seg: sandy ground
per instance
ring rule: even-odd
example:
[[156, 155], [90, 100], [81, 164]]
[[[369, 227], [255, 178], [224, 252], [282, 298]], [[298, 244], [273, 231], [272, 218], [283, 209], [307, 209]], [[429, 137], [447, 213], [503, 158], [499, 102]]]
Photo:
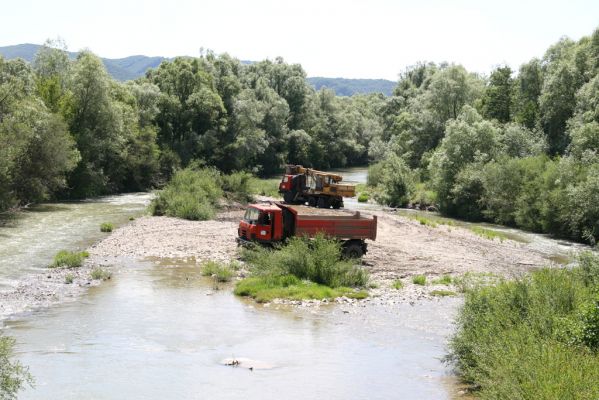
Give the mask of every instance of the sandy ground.
[[[390, 213], [381, 211], [371, 213], [362, 211], [364, 215], [373, 214], [378, 216], [378, 227], [377, 240], [369, 243], [369, 251], [362, 261], [364, 267], [370, 272], [371, 280], [370, 296], [365, 302], [342, 298], [334, 302], [365, 306], [369, 304], [393, 304], [434, 298], [431, 293], [437, 290], [457, 291], [454, 286], [431, 284], [434, 279], [443, 275], [460, 276], [468, 272], [493, 274], [508, 277], [516, 276], [536, 267], [547, 265], [549, 261], [540, 254], [525, 248], [523, 244], [509, 240], [500, 241], [484, 239], [464, 228], [441, 225], [435, 228], [423, 225], [416, 221]], [[189, 221], [166, 217], [142, 217], [118, 229], [89, 249], [90, 257], [81, 268], [68, 270], [62, 269], [51, 269], [41, 274], [32, 274], [14, 289], [8, 292], [0, 292], [0, 320], [13, 314], [75, 299], [89, 287], [102, 283], [91, 278], [91, 270], [99, 267], [109, 270], [121, 257], [141, 259], [147, 258], [192, 259], [198, 264], [206, 260], [227, 262], [238, 258], [238, 249], [235, 241], [238, 223], [244, 213], [239, 209], [218, 214], [214, 221]], [[413, 275], [426, 275], [428, 284], [424, 286], [412, 284]], [[392, 283], [400, 278], [405, 287], [400, 290], [392, 289]], [[322, 304], [317, 301], [296, 303], [303, 306]], [[75, 278], [72, 284], [65, 284], [67, 273]]]

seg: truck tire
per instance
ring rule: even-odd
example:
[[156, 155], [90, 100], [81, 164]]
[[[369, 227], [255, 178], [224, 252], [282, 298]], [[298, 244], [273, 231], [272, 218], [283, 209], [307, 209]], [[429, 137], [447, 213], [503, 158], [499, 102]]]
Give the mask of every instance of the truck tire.
[[285, 192], [283, 198], [284, 196], [284, 202], [288, 204], [295, 204], [295, 192]]
[[316, 207], [317, 203], [317, 198], [312, 196], [308, 200], [308, 206], [312, 207]]
[[358, 259], [362, 257], [363, 255], [362, 245], [360, 243], [354, 242], [348, 242], [344, 247], [342, 252], [344, 257], [347, 258]]
[[334, 200], [332, 203], [332, 205], [333, 209], [337, 209], [341, 208], [343, 204], [342, 201], [338, 200]]
[[330, 205], [328, 199], [325, 197], [320, 197], [318, 198], [318, 202], [317, 204], [318, 208], [330, 208]]

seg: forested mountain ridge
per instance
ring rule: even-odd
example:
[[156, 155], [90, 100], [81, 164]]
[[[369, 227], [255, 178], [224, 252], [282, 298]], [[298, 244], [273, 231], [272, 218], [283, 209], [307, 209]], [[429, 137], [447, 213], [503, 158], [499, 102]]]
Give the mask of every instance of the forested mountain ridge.
[[[335, 91], [336, 94], [342, 96], [350, 96], [354, 94], [375, 93], [382, 93], [386, 95], [391, 95], [396, 82], [380, 79], [357, 79], [335, 78], [311, 77], [306, 80], [317, 90], [326, 87]], [[158, 67], [161, 62], [170, 59], [163, 57], [150, 57], [142, 55], [136, 55], [118, 59], [101, 58], [109, 74], [117, 80], [122, 81], [133, 80], [144, 76], [147, 70]], [[20, 44], [18, 45], [0, 47], [0, 54], [6, 59], [10, 59], [21, 58], [29, 62], [33, 62], [37, 53], [42, 46], [35, 44]], [[74, 52], [67, 52], [70, 59], [75, 60], [78, 53]], [[244, 64], [250, 64], [250, 61], [240, 61]]]
[[508, 65], [496, 68], [488, 78], [469, 72], [462, 65], [421, 63], [405, 69], [391, 97], [380, 94], [338, 96], [330, 89], [315, 90], [307, 81], [303, 67], [276, 59], [246, 64], [226, 54], [218, 56], [210, 52], [198, 58], [185, 57], [165, 61], [134, 81], [118, 82], [110, 76], [100, 58], [84, 50], [74, 60], [54, 42], [41, 47], [32, 63], [0, 58], [0, 210], [30, 202], [69, 197], [73, 198], [156, 187], [168, 180], [174, 171], [189, 165], [215, 167], [225, 172], [244, 171], [265, 175], [279, 173], [286, 162], [321, 168], [372, 164], [368, 179], [375, 197], [381, 204], [434, 203], [444, 214], [469, 219], [486, 220], [595, 243], [599, 238], [599, 29], [575, 42], [565, 37], [549, 48], [541, 59], [534, 58], [521, 66], [516, 74]]
[[[136, 79], [143, 76], [148, 69], [158, 67], [162, 61], [168, 60], [164, 57], [150, 57], [142, 55], [135, 55], [117, 59], [101, 58], [109, 74], [114, 78], [120, 81], [124, 81]], [[0, 54], [6, 59], [10, 59], [21, 58], [29, 62], [33, 62], [37, 53], [42, 46], [30, 43], [0, 47]], [[77, 56], [78, 52], [66, 52], [70, 59], [74, 60]]]

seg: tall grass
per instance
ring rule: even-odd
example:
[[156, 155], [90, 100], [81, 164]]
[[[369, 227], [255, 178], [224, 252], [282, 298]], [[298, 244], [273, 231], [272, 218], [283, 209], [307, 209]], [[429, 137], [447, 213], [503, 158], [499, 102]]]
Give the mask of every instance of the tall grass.
[[582, 256], [579, 266], [571, 270], [561, 269], [542, 269], [518, 280], [500, 282], [494, 286], [477, 286], [467, 291], [465, 303], [459, 314], [457, 332], [451, 340], [448, 360], [453, 361], [465, 382], [471, 384], [481, 399], [599, 399], [599, 272], [599, 258], [587, 254]]
[[[304, 292], [305, 298], [316, 298], [313, 296], [336, 297], [331, 294], [346, 294], [351, 292], [347, 287], [364, 287], [368, 281], [368, 274], [361, 267], [356, 265], [354, 260], [341, 259], [341, 245], [336, 241], [319, 235], [312, 240], [305, 238], [292, 238], [286, 245], [276, 249], [268, 249], [260, 247], [245, 250], [243, 255], [250, 268], [251, 278], [238, 283], [235, 294], [269, 298], [274, 290], [280, 295], [287, 293], [286, 297], [299, 298]], [[270, 292], [270, 294], [260, 293], [258, 289]], [[326, 292], [325, 287], [337, 290]], [[254, 286], [253, 291], [248, 288]]]
[[81, 266], [85, 258], [89, 257], [89, 253], [87, 251], [79, 252], [73, 252], [65, 250], [60, 250], [55, 256], [53, 262], [48, 268], [76, 268]]

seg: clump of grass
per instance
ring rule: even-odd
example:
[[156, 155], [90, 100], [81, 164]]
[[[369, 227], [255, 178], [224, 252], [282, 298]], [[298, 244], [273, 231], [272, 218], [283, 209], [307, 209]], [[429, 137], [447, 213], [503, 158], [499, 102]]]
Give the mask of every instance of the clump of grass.
[[357, 202], [368, 202], [369, 198], [369, 194], [365, 192], [361, 192], [363, 193], [360, 193], [357, 200], [359, 201]]
[[450, 285], [451, 285], [453, 281], [451, 276], [449, 275], [444, 275], [440, 278], [436, 279], [432, 281], [433, 284]]
[[472, 232], [481, 237], [486, 239], [493, 240], [497, 238], [498, 239], [502, 242], [509, 237], [505, 234], [501, 232], [497, 231], [476, 226], [474, 226], [469, 228]]
[[97, 267], [91, 271], [90, 275], [93, 280], [106, 280], [111, 279], [111, 273], [103, 268]]
[[252, 199], [251, 186], [252, 175], [246, 172], [235, 172], [228, 175], [224, 174], [220, 174], [220, 185], [227, 199], [243, 202], [247, 202]]
[[204, 276], [212, 276], [219, 282], [227, 282], [231, 280], [234, 275], [234, 271], [232, 267], [228, 265], [223, 264], [213, 261], [206, 261], [202, 266], [201, 274]]
[[399, 290], [403, 288], [404, 286], [404, 285], [403, 281], [399, 280], [395, 280], [392, 284], [392, 288]]
[[113, 224], [109, 222], [105, 222], [100, 225], [100, 231], [103, 232], [112, 232], [114, 228]]
[[264, 179], [253, 177], [250, 181], [250, 191], [252, 194], [266, 196], [276, 198], [280, 198], [280, 195], [278, 191], [281, 178]]
[[[246, 295], [256, 298], [270, 298], [271, 294], [283, 298], [300, 299], [329, 298], [341, 295], [357, 296], [351, 287], [365, 287], [368, 282], [368, 274], [352, 260], [341, 259], [341, 243], [318, 234], [314, 239], [300, 238], [293, 238], [289, 240], [288, 244], [276, 249], [267, 249], [260, 247], [245, 250], [243, 255], [250, 269], [251, 277], [243, 280], [237, 284], [236, 295]], [[246, 289], [248, 285], [257, 288], [250, 293]], [[257, 291], [262, 293], [259, 297]]]
[[465, 303], [457, 319], [458, 327], [450, 343], [450, 353], [446, 360], [454, 363], [463, 380], [476, 390], [476, 397], [482, 399], [513, 398], [558, 399], [599, 399], [599, 307], [599, 260], [598, 256], [584, 255], [579, 261], [579, 266], [572, 269], [541, 269], [517, 280], [501, 282], [493, 286], [478, 286], [466, 292]]
[[244, 279], [237, 284], [234, 293], [237, 295], [250, 297], [261, 303], [269, 302], [275, 299], [283, 299], [298, 300], [313, 299], [318, 300], [331, 299], [343, 296], [351, 298], [362, 299], [369, 295], [364, 291], [356, 291], [350, 288], [345, 287], [333, 288], [305, 280], [302, 280], [293, 275], [275, 275], [273, 276], [257, 276]]
[[450, 296], [455, 296], [457, 293], [453, 291], [447, 290], [434, 290], [429, 293], [433, 296], [443, 297]]
[[453, 284], [457, 287], [458, 291], [463, 293], [483, 287], [488, 286], [494, 286], [502, 282], [505, 280], [501, 277], [492, 273], [481, 273], [467, 272], [461, 276], [452, 278]]
[[422, 275], [417, 275], [412, 277], [412, 283], [416, 284], [417, 285], [426, 285], [426, 276]]
[[133, 216], [129, 217], [129, 221], [134, 221], [135, 219], [135, 217], [131, 217]]
[[89, 257], [89, 253], [87, 251], [79, 252], [73, 252], [65, 250], [60, 250], [55, 256], [53, 262], [49, 267], [52, 268], [74, 268], [79, 267], [82, 265], [85, 258]]
[[374, 282], [370, 282], [368, 285], [368, 288], [373, 289], [379, 288], [379, 284], [378, 284]]
[[65, 277], [65, 284], [72, 284], [74, 280], [74, 275], [70, 274], [67, 274]]

